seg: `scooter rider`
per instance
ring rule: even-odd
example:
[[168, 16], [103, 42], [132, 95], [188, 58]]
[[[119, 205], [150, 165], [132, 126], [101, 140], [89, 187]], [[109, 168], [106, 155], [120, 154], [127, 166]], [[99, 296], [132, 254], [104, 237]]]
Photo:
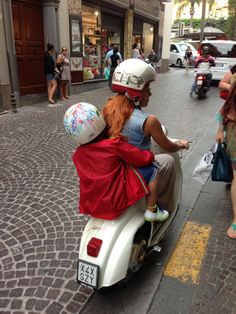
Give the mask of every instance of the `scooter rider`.
[[[156, 72], [151, 66], [142, 60], [132, 59], [128, 59], [119, 64], [114, 73], [112, 81], [112, 90], [119, 93], [108, 100], [103, 109], [104, 118], [108, 128], [108, 133], [111, 138], [120, 133], [126, 137], [128, 142], [141, 149], [151, 149], [151, 137], [165, 152], [175, 152], [181, 149], [188, 149], [189, 145], [187, 140], [175, 142], [170, 141], [164, 133], [161, 125], [159, 121], [155, 116], [143, 111], [142, 108], [147, 106], [151, 95], [150, 86], [150, 82], [155, 80]], [[158, 178], [158, 195], [157, 197], [158, 203], [168, 210], [170, 210], [169, 204], [173, 193], [173, 188], [175, 180], [175, 176], [174, 161], [173, 157], [167, 154], [160, 154], [155, 157], [159, 167]], [[163, 209], [157, 207], [157, 213], [145, 211], [145, 218], [148, 220], [155, 220], [155, 216]], [[166, 210], [163, 214], [166, 215]]]
[[79, 146], [73, 154], [73, 161], [76, 167], [80, 182], [80, 198], [79, 203], [80, 213], [90, 215], [97, 218], [109, 220], [115, 219], [120, 215], [129, 207], [148, 194], [149, 188], [144, 179], [135, 168], [150, 165], [154, 160], [154, 154], [147, 150], [141, 150], [134, 146], [128, 143], [120, 136], [110, 139], [107, 138], [106, 124], [99, 110], [91, 104], [81, 102], [70, 107], [66, 112], [64, 118], [64, 125], [66, 130]]
[[194, 80], [191, 90], [190, 95], [191, 97], [197, 86], [197, 77], [202, 74], [203, 74], [206, 76], [208, 84], [208, 88], [210, 88], [210, 87], [212, 76], [210, 68], [211, 66], [215, 66], [215, 61], [213, 57], [211, 55], [210, 57], [209, 47], [207, 46], [203, 46], [202, 51], [202, 55], [196, 60], [195, 67], [196, 74]]

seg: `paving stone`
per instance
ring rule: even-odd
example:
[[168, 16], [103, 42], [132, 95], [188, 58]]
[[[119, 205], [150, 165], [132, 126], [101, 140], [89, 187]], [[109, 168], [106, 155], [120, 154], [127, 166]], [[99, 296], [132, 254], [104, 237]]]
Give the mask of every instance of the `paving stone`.
[[81, 307], [82, 306], [75, 302], [70, 302], [66, 308], [70, 313], [78, 313]]
[[60, 313], [61, 309], [62, 311], [63, 306], [61, 304], [54, 302], [52, 302], [48, 307], [45, 312], [48, 314], [56, 314]]

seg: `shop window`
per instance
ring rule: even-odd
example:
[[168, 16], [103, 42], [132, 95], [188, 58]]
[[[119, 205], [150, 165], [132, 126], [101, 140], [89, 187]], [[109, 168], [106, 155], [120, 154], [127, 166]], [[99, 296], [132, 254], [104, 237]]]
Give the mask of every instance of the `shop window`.
[[105, 59], [106, 53], [112, 49], [114, 45], [117, 45], [119, 49], [120, 54], [120, 41], [121, 43], [120, 37], [120, 33], [113, 31], [109, 29], [102, 29], [102, 63], [103, 69], [107, 66]]
[[153, 48], [154, 32], [154, 25], [146, 23], [143, 23], [143, 48], [146, 55], [148, 55], [152, 49]]
[[99, 10], [82, 5], [82, 13], [83, 35], [83, 79], [86, 80], [94, 79], [98, 79], [102, 78], [102, 69], [101, 60], [102, 60], [101, 41], [102, 36], [101, 29], [101, 15]]

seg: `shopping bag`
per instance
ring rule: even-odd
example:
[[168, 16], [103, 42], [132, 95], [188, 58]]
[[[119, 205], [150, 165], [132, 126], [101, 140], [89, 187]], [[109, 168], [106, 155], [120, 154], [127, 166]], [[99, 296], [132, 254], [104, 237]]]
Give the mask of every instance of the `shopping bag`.
[[231, 162], [226, 154], [226, 147], [225, 143], [218, 143], [217, 150], [215, 154], [214, 153], [213, 163], [213, 167], [211, 175], [212, 177], [212, 181], [229, 182], [231, 182], [233, 178], [233, 172]]
[[105, 67], [104, 70], [103, 75], [105, 79], [109, 79], [110, 75], [110, 69], [107, 67]]
[[208, 152], [206, 152], [197, 164], [193, 172], [192, 178], [196, 181], [202, 184], [205, 184], [210, 175], [212, 171], [213, 166], [212, 164], [213, 156], [213, 152], [211, 148]]

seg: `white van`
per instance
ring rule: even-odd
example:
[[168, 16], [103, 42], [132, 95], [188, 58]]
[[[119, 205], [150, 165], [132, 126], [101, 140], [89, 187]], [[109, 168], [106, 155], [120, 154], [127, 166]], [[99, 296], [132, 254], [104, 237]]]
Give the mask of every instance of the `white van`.
[[197, 51], [191, 44], [183, 42], [172, 42], [170, 45], [169, 64], [172, 65], [180, 67], [184, 66], [184, 58], [187, 47], [190, 46], [191, 49], [193, 54], [192, 63], [193, 66], [195, 60], [198, 55], [198, 53]]
[[208, 46], [210, 50], [210, 54], [214, 57], [216, 62], [216, 66], [215, 67], [211, 67], [212, 76], [212, 80], [221, 80], [226, 72], [228, 72], [232, 66], [236, 64], [236, 41], [226, 40], [204, 40], [199, 47], [199, 51], [203, 46]]

